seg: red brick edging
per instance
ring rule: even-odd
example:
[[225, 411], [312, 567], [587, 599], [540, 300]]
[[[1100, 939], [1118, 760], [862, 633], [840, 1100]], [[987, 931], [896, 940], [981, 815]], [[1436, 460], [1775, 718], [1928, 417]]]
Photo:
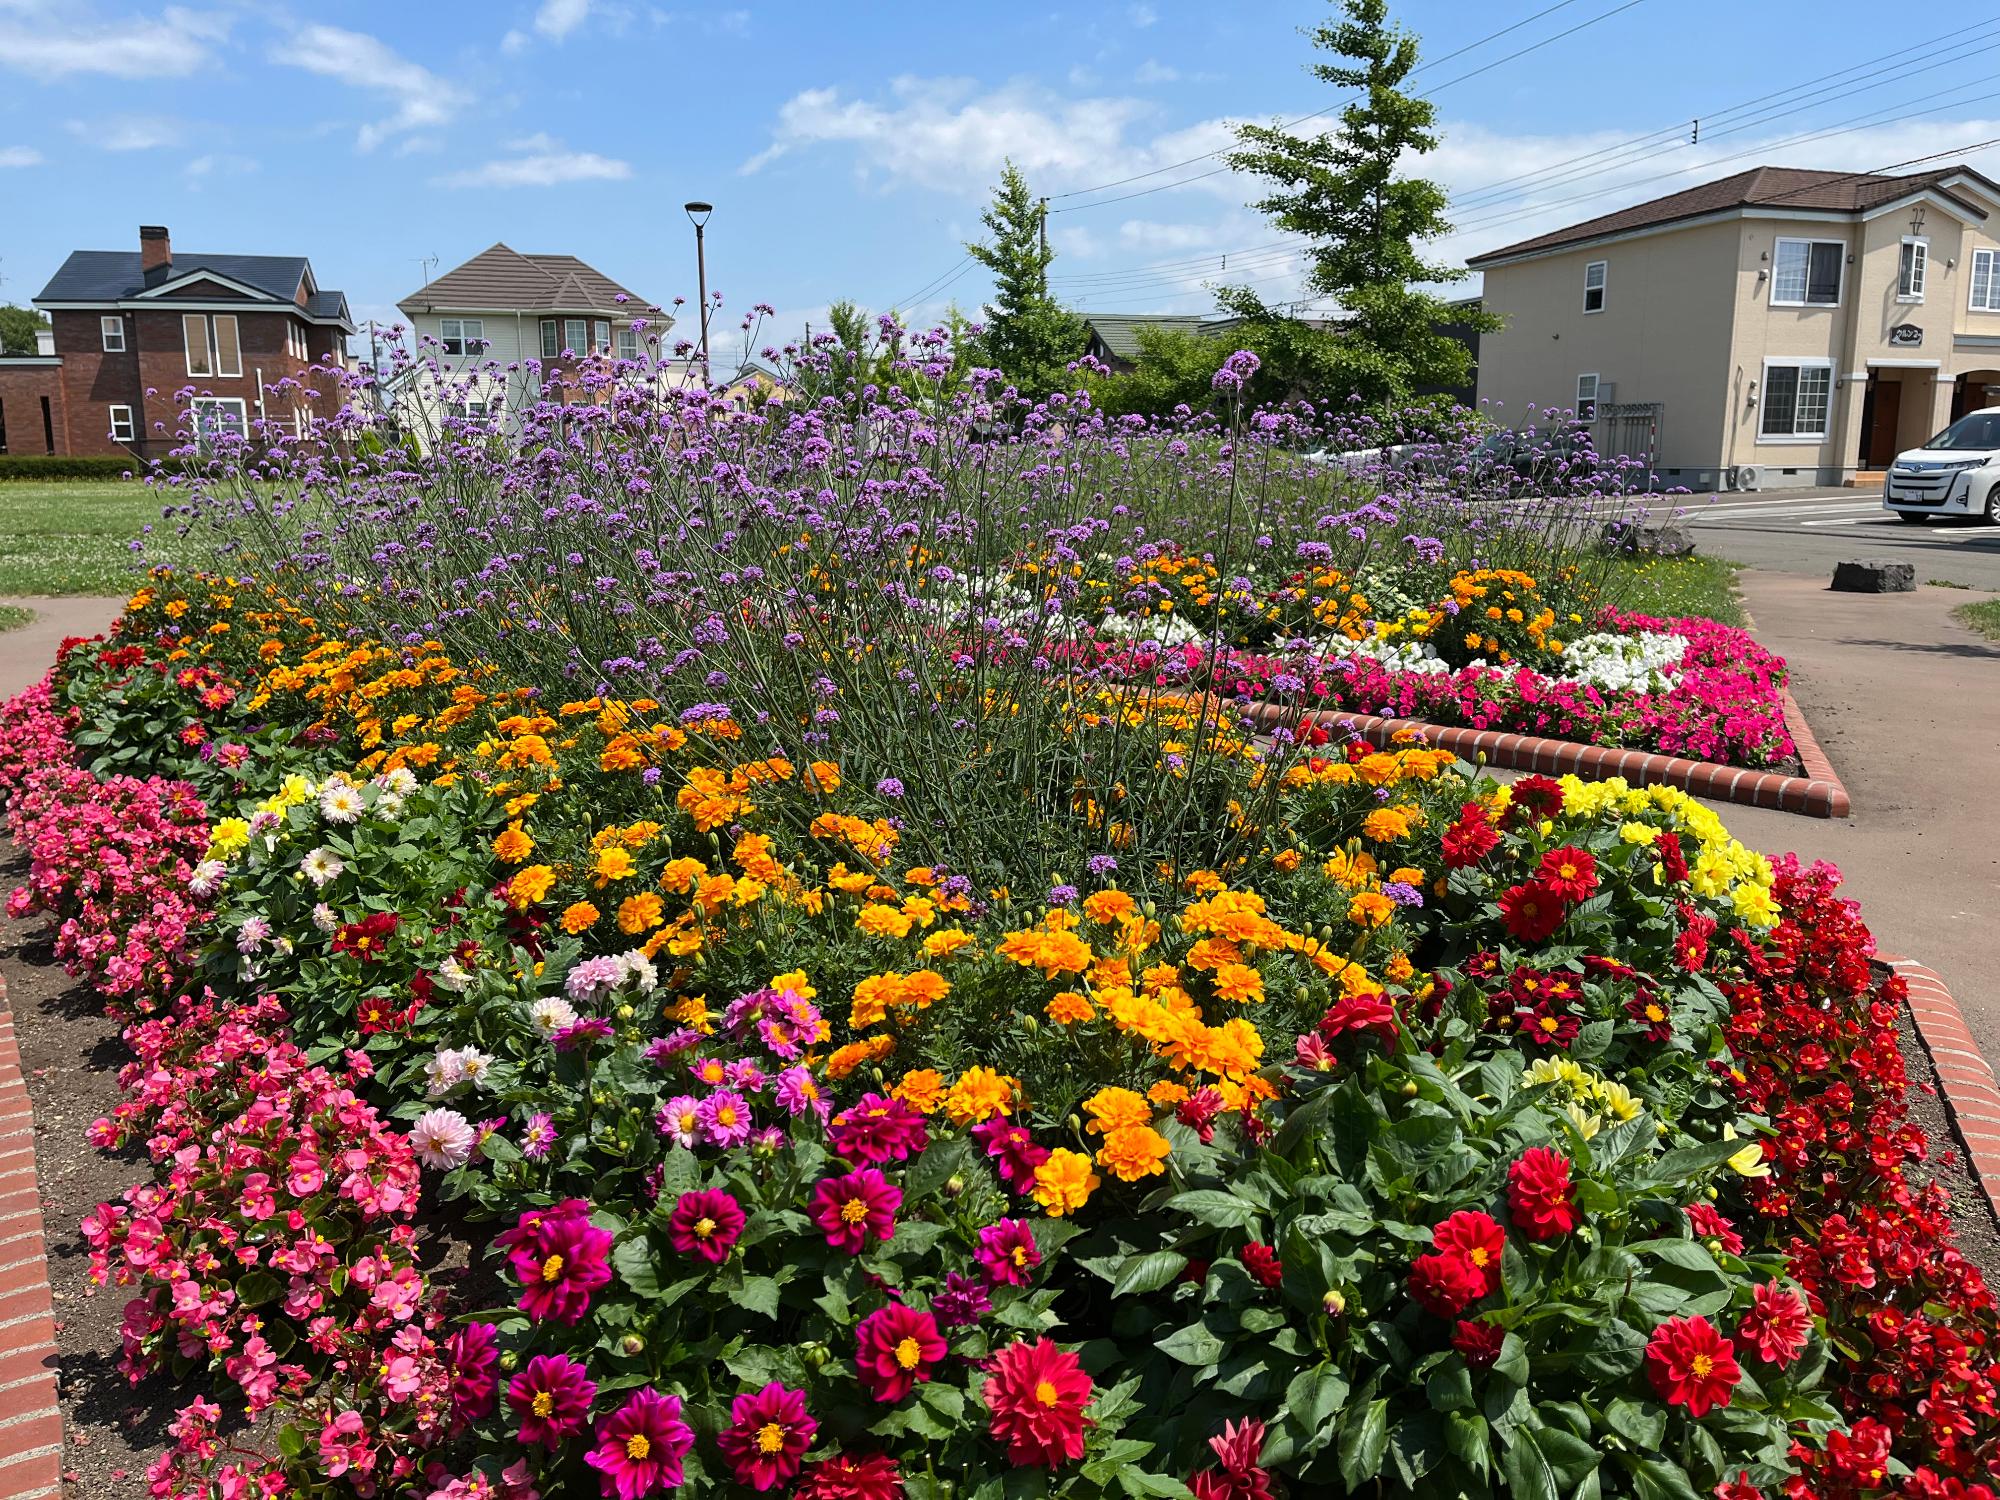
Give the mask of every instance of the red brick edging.
[[1996, 1215], [2000, 1215], [2000, 1082], [1972, 1036], [1957, 1003], [1936, 971], [1907, 958], [1881, 954], [1878, 959], [1906, 979], [1909, 991], [1908, 1005], [1916, 1027], [1931, 1056], [1946, 1111], [1966, 1144], [1969, 1174], [1977, 1179]]
[[[1430, 723], [1423, 721], [1326, 710], [1308, 711], [1303, 719], [1325, 728], [1348, 728], [1374, 745], [1387, 747], [1399, 733], [1416, 732], [1427, 743], [1497, 767], [1557, 775], [1571, 773], [1590, 778], [1622, 777], [1635, 785], [1667, 784], [1696, 795], [1734, 803], [1823, 818], [1847, 817], [1851, 809], [1850, 798], [1787, 691], [1783, 699], [1785, 717], [1807, 775], [1796, 777], [1629, 749], [1586, 745], [1575, 741]], [[1253, 716], [1267, 723], [1289, 719], [1290, 713], [1278, 705], [1260, 704], [1252, 709]]]
[[54, 1500], [61, 1495], [64, 1429], [58, 1401], [56, 1326], [50, 1288], [35, 1153], [34, 1125], [4, 975], [0, 975], [0, 1500]]

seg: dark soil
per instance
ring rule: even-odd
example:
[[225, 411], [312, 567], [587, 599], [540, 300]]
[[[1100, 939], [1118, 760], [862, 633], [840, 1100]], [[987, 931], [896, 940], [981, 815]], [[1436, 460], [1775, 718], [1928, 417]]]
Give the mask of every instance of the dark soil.
[[[146, 1500], [145, 1467], [170, 1443], [165, 1427], [188, 1397], [157, 1377], [134, 1388], [117, 1369], [122, 1311], [129, 1294], [117, 1287], [98, 1288], [89, 1279], [89, 1253], [77, 1225], [91, 1209], [152, 1175], [141, 1148], [110, 1156], [90, 1145], [86, 1133], [93, 1120], [109, 1113], [117, 1101], [116, 1069], [129, 1059], [118, 1024], [105, 1016], [101, 1001], [87, 986], [67, 976], [35, 933], [38, 922], [0, 920], [0, 957], [35, 1119], [37, 1169], [56, 1323], [60, 1390], [65, 1427], [65, 1488], [76, 1500]], [[0, 890], [10, 889], [25, 876], [25, 861], [9, 847], [0, 868]]]
[[1907, 1100], [1910, 1117], [1924, 1128], [1931, 1141], [1931, 1159], [1913, 1170], [1940, 1183], [1950, 1195], [1955, 1240], [1959, 1249], [1982, 1270], [1990, 1284], [2000, 1288], [2000, 1222], [1988, 1197], [1969, 1171], [1965, 1144], [1938, 1089], [1934, 1061], [1906, 1007], [1899, 1020], [1900, 1043], [1910, 1086]]

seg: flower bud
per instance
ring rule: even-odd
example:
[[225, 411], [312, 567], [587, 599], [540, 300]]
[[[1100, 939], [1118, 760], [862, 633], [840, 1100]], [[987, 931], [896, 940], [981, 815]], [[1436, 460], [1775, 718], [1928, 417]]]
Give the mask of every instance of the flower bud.
[[620, 1352], [629, 1357], [635, 1357], [645, 1351], [646, 1342], [643, 1336], [635, 1332], [628, 1333], [621, 1338], [619, 1345]]
[[499, 1364], [502, 1371], [513, 1372], [519, 1365], [519, 1355], [517, 1351], [507, 1350], [502, 1352], [499, 1358]]
[[1348, 1308], [1344, 1294], [1337, 1288], [1328, 1290], [1322, 1298], [1322, 1308], [1327, 1317], [1335, 1319], [1342, 1317]]
[[1414, 1098], [1418, 1096], [1419, 1086], [1415, 1079], [1404, 1081], [1400, 1091], [1403, 1098]]
[[1039, 1029], [1039, 1020], [1031, 1014], [1022, 1014], [1019, 1019], [1021, 1029], [1030, 1036], [1035, 1035]]
[[965, 1182], [962, 1176], [955, 1174], [945, 1182], [943, 1189], [944, 1195], [949, 1199], [955, 1199], [962, 1194], [965, 1188]]
[[830, 1358], [830, 1352], [825, 1345], [817, 1342], [810, 1342], [800, 1347], [800, 1355], [805, 1365], [811, 1369], [823, 1368]]
[[620, 1005], [615, 1012], [617, 1018], [621, 1021], [631, 1021], [636, 1014], [636, 1008], [629, 1003]]

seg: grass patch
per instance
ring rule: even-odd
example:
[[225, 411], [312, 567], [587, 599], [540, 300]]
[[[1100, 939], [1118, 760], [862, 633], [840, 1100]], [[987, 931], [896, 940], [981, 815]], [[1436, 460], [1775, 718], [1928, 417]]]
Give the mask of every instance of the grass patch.
[[1701, 554], [1670, 558], [1624, 557], [1612, 559], [1605, 578], [1604, 593], [1621, 608], [1662, 617], [1690, 616], [1711, 619], [1740, 628], [1746, 621], [1736, 583], [1737, 563]]
[[1953, 619], [1991, 640], [2000, 641], [2000, 597], [1968, 603], [1957, 607], [1953, 611]]
[[35, 611], [26, 607], [7, 605], [0, 605], [0, 633], [11, 631], [27, 624], [35, 617]]
[[[136, 481], [0, 481], [0, 595], [125, 595], [132, 590], [138, 557], [129, 547], [149, 523], [159, 523], [162, 506], [157, 492]], [[176, 540], [169, 531], [163, 540], [170, 544]], [[162, 560], [149, 550], [148, 561]]]

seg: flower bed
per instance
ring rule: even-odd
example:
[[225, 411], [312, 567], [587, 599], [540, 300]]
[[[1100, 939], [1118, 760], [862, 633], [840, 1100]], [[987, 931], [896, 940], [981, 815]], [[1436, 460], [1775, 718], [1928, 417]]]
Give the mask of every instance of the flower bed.
[[[126, 1102], [95, 1130], [101, 1144], [144, 1141], [156, 1172], [85, 1226], [106, 1280], [129, 1289], [127, 1368], [169, 1370], [193, 1394], [152, 1477], [159, 1495], [635, 1496], [751, 1490], [828, 1497], [1334, 1492], [1992, 1498], [1998, 1314], [1919, 1171], [1927, 1143], [1902, 1114], [1896, 983], [1870, 991], [1871, 940], [1827, 869], [1764, 861], [1678, 793], [1534, 778], [1496, 787], [1418, 745], [1283, 756], [1191, 704], [1078, 691], [1062, 704], [1048, 757], [1132, 739], [1118, 788], [1057, 801], [1071, 858], [1050, 866], [1006, 848], [977, 873], [922, 861], [924, 786], [871, 770], [866, 749], [790, 759], [758, 743], [758, 724], [713, 703], [590, 695], [561, 702], [415, 636], [395, 649], [322, 627], [295, 602], [242, 584], [161, 579], [134, 599], [114, 642], [72, 646], [46, 689], [9, 704], [0, 740], [0, 783], [34, 870], [15, 907], [47, 914], [69, 962], [130, 1019]], [[425, 1269], [413, 1226], [425, 1201], [462, 1224], [507, 1295], [486, 1309]], [[1140, 788], [1234, 832], [1199, 861], [1158, 854]]]

